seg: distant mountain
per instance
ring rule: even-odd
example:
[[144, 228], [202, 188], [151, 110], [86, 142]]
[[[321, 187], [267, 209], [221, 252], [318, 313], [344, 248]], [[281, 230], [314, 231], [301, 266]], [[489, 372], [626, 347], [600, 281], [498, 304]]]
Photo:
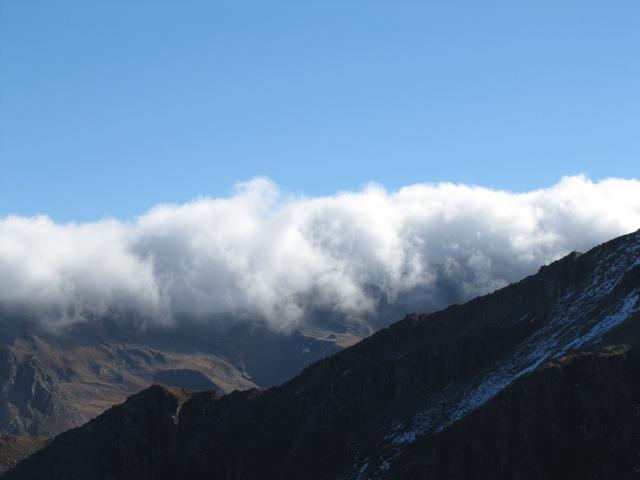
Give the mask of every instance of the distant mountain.
[[521, 281], [489, 295], [427, 315], [413, 314], [351, 347], [311, 365], [287, 383], [264, 391], [255, 389], [224, 395], [154, 386], [134, 396], [81, 427], [64, 433], [6, 474], [8, 479], [207, 478], [235, 479], [496, 478], [640, 478], [640, 301], [640, 231], [601, 245], [585, 254], [573, 253]]
[[81, 425], [133, 394], [158, 382], [194, 390], [213, 390], [221, 393], [279, 384], [292, 377], [313, 361], [340, 350], [341, 341], [353, 341], [348, 333], [312, 332], [276, 333], [256, 323], [235, 323], [232, 327], [217, 328], [201, 323], [184, 328], [149, 326], [136, 326], [135, 319], [110, 318], [96, 319], [53, 331], [47, 329], [36, 319], [17, 317], [0, 312], [0, 427], [0, 431], [12, 435], [35, 435], [52, 436], [73, 427]]

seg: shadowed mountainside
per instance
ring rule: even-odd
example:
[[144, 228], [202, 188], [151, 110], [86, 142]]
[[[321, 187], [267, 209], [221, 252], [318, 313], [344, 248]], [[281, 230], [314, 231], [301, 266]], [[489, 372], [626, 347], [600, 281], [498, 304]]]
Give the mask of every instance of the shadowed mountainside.
[[0, 387], [0, 432], [16, 435], [38, 435], [51, 436], [84, 423], [135, 393], [157, 382], [197, 390], [215, 390], [221, 393], [281, 383], [295, 375], [308, 364], [340, 349], [340, 341], [350, 341], [349, 335], [311, 332], [276, 333], [258, 324], [236, 324], [229, 328], [216, 329], [201, 322], [184, 328], [137, 326], [133, 320], [113, 318], [95, 319], [66, 328], [50, 331], [34, 320], [10, 316], [0, 311]]
[[412, 315], [349, 348], [313, 364], [288, 383], [264, 391], [253, 389], [221, 396], [214, 392], [193, 393], [156, 386], [141, 392], [82, 427], [66, 432], [9, 472], [5, 478], [98, 478], [218, 478], [241, 479], [276, 478], [352, 478], [637, 478], [639, 388], [638, 367], [640, 288], [640, 231], [604, 244], [585, 254], [574, 253], [515, 284], [484, 297], [428, 315]]

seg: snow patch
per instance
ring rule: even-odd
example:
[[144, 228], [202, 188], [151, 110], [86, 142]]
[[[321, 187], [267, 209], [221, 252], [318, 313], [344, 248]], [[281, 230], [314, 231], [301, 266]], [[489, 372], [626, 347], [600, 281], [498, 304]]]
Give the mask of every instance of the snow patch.
[[[569, 292], [556, 301], [544, 326], [521, 343], [506, 360], [489, 368], [471, 386], [451, 385], [440, 392], [432, 395], [425, 402], [429, 408], [415, 416], [409, 424], [394, 423], [385, 438], [392, 445], [401, 445], [414, 442], [420, 436], [440, 431], [473, 411], [510, 385], [513, 381], [537, 368], [546, 361], [595, 343], [605, 334], [621, 324], [638, 310], [639, 289], [637, 288], [617, 303], [615, 310], [602, 311], [601, 306], [620, 284], [626, 272], [640, 265], [640, 235], [636, 235], [613, 251], [603, 253], [597, 258], [591, 283], [585, 286]], [[525, 315], [516, 321], [546, 320], [543, 318]]]

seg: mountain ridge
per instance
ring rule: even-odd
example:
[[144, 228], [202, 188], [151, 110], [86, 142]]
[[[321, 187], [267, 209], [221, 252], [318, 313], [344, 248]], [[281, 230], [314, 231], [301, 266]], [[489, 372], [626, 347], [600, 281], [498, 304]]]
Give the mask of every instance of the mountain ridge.
[[[146, 395], [153, 399], [163, 387], [153, 387], [77, 429], [65, 433], [8, 473], [6, 478], [189, 478], [209, 475], [218, 478], [404, 478], [405, 467], [422, 475], [443, 479], [408, 453], [430, 440], [451, 431], [491, 402], [495, 402], [542, 372], [548, 372], [547, 364], [580, 351], [599, 359], [624, 328], [629, 345], [625, 358], [635, 366], [635, 347], [638, 343], [638, 297], [640, 293], [640, 231], [610, 241], [582, 254], [573, 253], [514, 284], [461, 305], [455, 305], [431, 314], [413, 314], [355, 345], [311, 365], [287, 383], [264, 391], [254, 389], [222, 396], [208, 392], [190, 394], [176, 412], [158, 416], [149, 426], [141, 412], [134, 422], [125, 412]], [[159, 443], [131, 443], [130, 431], [118, 429], [123, 418], [133, 421], [131, 429], [146, 438], [151, 430], [160, 428]], [[70, 453], [93, 443], [106, 446], [73, 458]], [[131, 465], [132, 451], [144, 465]], [[114, 447], [108, 438], [118, 438], [122, 445]], [[542, 478], [532, 473], [521, 478]]]

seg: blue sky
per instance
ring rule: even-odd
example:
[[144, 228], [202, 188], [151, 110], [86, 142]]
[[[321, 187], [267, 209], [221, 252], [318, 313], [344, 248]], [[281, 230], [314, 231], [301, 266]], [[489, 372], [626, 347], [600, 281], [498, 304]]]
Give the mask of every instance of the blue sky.
[[55, 221], [86, 221], [111, 216], [128, 219], [161, 202], [183, 202], [199, 196], [225, 196], [236, 182], [265, 174], [284, 190], [307, 195], [325, 195], [375, 181], [391, 189], [418, 182], [452, 181], [520, 191], [552, 185], [562, 176], [582, 172], [595, 180], [611, 176], [638, 178], [640, 161], [640, 4], [636, 2], [336, 2], [57, 1], [7, 0], [0, 5], [0, 215], [48, 213]]

